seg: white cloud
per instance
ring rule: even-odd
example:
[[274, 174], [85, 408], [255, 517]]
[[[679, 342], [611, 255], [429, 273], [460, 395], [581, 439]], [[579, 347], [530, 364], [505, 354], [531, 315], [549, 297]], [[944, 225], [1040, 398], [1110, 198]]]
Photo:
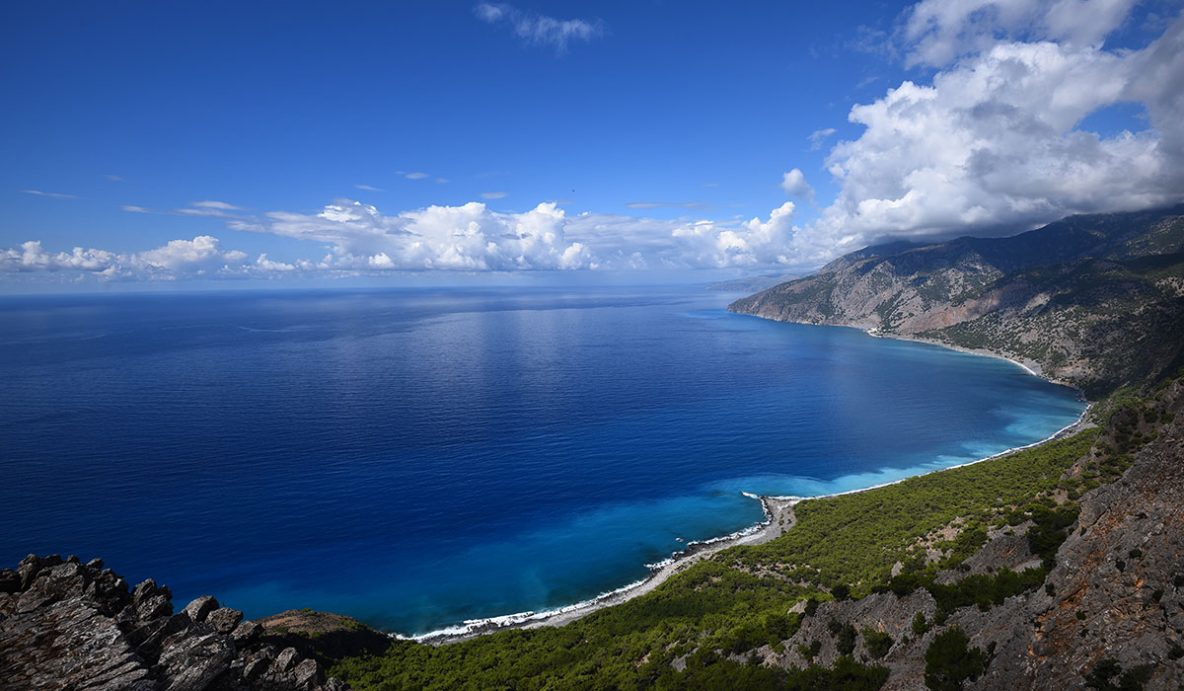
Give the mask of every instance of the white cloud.
[[701, 221], [676, 228], [671, 233], [680, 249], [681, 260], [687, 265], [698, 268], [725, 268], [791, 264], [795, 259], [786, 253], [791, 246], [796, 229], [791, 222], [795, 207], [792, 202], [787, 202], [771, 212], [768, 220], [754, 218], [737, 226], [722, 225], [712, 221]]
[[116, 255], [102, 250], [75, 248], [70, 252], [49, 253], [43, 249], [40, 241], [27, 241], [17, 249], [0, 250], [0, 270], [11, 271], [62, 270], [101, 271], [112, 265], [117, 259]]
[[463, 270], [472, 271], [495, 270], [504, 271], [591, 268], [594, 264], [589, 248], [565, 237], [566, 214], [553, 203], [543, 203], [524, 213], [500, 213], [491, 211], [482, 203], [472, 202], [459, 206], [434, 206], [387, 216], [373, 206], [350, 200], [340, 200], [313, 214], [277, 211], [268, 213], [263, 223], [231, 222], [230, 227], [239, 230], [267, 233], [330, 244], [332, 251], [328, 265], [338, 269]]
[[220, 201], [205, 200], [207, 201], [198, 201], [191, 204], [192, 207], [218, 210], [225, 211], [241, 210], [240, 207]]
[[123, 182], [124, 178], [121, 176], [112, 174], [108, 174], [103, 176], [106, 181], [113, 182]]
[[358, 184], [354, 187], [359, 190], [373, 192], [380, 192], [384, 191], [379, 188], [366, 184]]
[[814, 190], [808, 183], [803, 172], [798, 168], [794, 168], [784, 174], [782, 179], [781, 186], [784, 191], [789, 195], [808, 199], [813, 199], [814, 195]]
[[507, 23], [515, 35], [527, 43], [552, 47], [559, 54], [565, 53], [570, 43], [575, 41], [588, 42], [603, 35], [605, 31], [604, 23], [599, 20], [571, 19], [561, 20], [548, 16], [521, 10], [509, 4], [481, 2], [474, 7], [474, 14], [482, 21], [491, 24]]
[[123, 211], [131, 213], [151, 213], [150, 209], [142, 206], [126, 204], [120, 207]]
[[396, 171], [396, 175], [399, 175], [409, 180], [420, 180], [428, 178], [432, 176], [428, 173], [420, 171]]
[[241, 207], [236, 206], [223, 201], [209, 200], [193, 202], [187, 207], [176, 209], [175, 213], [188, 216], [213, 217], [232, 217], [234, 211], [242, 211]]
[[1054, 41], [1070, 49], [1097, 48], [1104, 38], [1122, 23], [1137, 0], [924, 0], [912, 7], [907, 16], [905, 36], [911, 45], [907, 57], [907, 64], [941, 67], [962, 56], [989, 50], [1002, 39], [1016, 39], [1030, 41]]
[[167, 280], [190, 276], [216, 276], [239, 275], [252, 271], [259, 272], [280, 270], [281, 265], [267, 260], [262, 254], [255, 265], [249, 264], [246, 252], [221, 249], [218, 238], [202, 235], [189, 240], [173, 240], [160, 247], [134, 253], [118, 253], [101, 249], [76, 247], [68, 252], [48, 252], [39, 241], [28, 241], [16, 248], [0, 251], [0, 272], [79, 272], [93, 274], [106, 279], [128, 279], [147, 278]]
[[50, 198], [67, 200], [72, 199], [77, 199], [77, 195], [55, 192], [44, 191], [37, 189], [25, 189], [20, 192], [29, 195]]
[[489, 192], [484, 192], [480, 195], [483, 199], [490, 200], [497, 200], [505, 198], [508, 194], [506, 192], [498, 191], [493, 191]]
[[171, 240], [164, 246], [133, 255], [130, 264], [151, 270], [177, 271], [185, 268], [225, 263], [230, 264], [237, 264], [246, 259], [245, 253], [238, 251], [224, 251], [220, 249], [218, 238], [204, 235], [188, 240]]
[[[988, 233], [997, 228], [1030, 227], [1071, 214], [1138, 209], [1180, 201], [1184, 191], [1184, 19], [1177, 19], [1164, 35], [1143, 50], [1107, 50], [1100, 45], [1107, 29], [1120, 25], [1123, 3], [1032, 2], [1026, 3], [926, 2], [910, 15], [917, 26], [916, 58], [930, 64], [957, 58], [957, 62], [935, 73], [930, 83], [906, 81], [875, 102], [853, 106], [847, 119], [865, 129], [857, 139], [837, 143], [827, 158], [827, 167], [842, 189], [820, 218], [795, 235], [791, 254], [801, 262], [815, 264], [887, 236], [920, 237], [952, 233]], [[1132, 102], [1145, 106], [1150, 123], [1108, 136], [1079, 128], [1085, 117], [1111, 105]], [[1021, 17], [1036, 17], [1039, 40], [991, 40], [990, 26], [997, 32], [1019, 31]], [[1070, 8], [1098, 10], [1074, 24], [1063, 15]], [[980, 14], [966, 13], [968, 7], [983, 8]]]
[[838, 131], [834, 128], [825, 128], [813, 131], [808, 137], [812, 150], [817, 150], [821, 148], [825, 141]]

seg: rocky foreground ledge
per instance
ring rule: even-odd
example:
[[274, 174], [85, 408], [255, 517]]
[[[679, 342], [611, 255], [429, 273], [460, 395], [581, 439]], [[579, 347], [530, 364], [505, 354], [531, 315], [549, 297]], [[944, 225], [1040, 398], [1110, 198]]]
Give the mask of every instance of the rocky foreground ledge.
[[362, 652], [380, 652], [386, 637], [347, 618], [304, 611], [283, 613], [259, 622], [245, 621], [240, 611], [220, 606], [212, 596], [198, 597], [174, 615], [171, 591], [149, 579], [129, 590], [128, 583], [97, 559], [83, 563], [76, 557], [29, 556], [15, 569], [0, 569], [0, 689], [87, 689], [93, 691], [218, 691], [299, 689], [306, 691], [341, 691], [349, 686], [323, 672], [325, 660]]

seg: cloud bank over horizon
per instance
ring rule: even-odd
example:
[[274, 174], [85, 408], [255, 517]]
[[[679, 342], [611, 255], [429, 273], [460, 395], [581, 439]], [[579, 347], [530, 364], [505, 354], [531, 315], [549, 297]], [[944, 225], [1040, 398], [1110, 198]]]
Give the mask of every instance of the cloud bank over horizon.
[[[230, 231], [295, 239], [315, 248], [304, 259], [276, 260], [223, 247], [210, 233], [140, 251], [120, 253], [94, 248], [50, 251], [34, 240], [0, 251], [0, 272], [69, 272], [115, 280], [407, 271], [479, 272], [667, 269], [804, 270], [886, 238], [926, 240], [958, 233], [984, 235], [1034, 227], [1071, 214], [1144, 209], [1184, 201], [1184, 15], [1164, 21], [1157, 37], [1140, 48], [1112, 48], [1105, 42], [1130, 20], [1134, 0], [922, 0], [902, 14], [891, 52], [919, 75], [849, 108], [846, 119], [860, 131], [844, 140], [835, 126], [814, 130], [802, 146], [827, 151], [824, 170], [805, 172], [791, 160], [768, 178], [791, 199], [758, 218], [702, 218], [706, 206], [693, 202], [630, 201], [629, 209], [677, 208], [689, 215], [666, 219], [586, 212], [569, 215], [560, 202], [544, 201], [522, 212], [496, 211], [480, 201], [389, 211], [350, 198], [338, 199], [313, 212], [278, 210], [256, 213], [225, 201], [199, 201], [166, 213], [218, 220]], [[481, 3], [472, 10], [480, 22], [507, 26], [523, 41], [564, 52], [573, 41], [588, 42], [603, 35], [604, 26], [588, 20], [558, 20], [503, 4]], [[1136, 107], [1142, 119], [1138, 127], [1103, 133], [1088, 120], [1114, 107]], [[72, 200], [73, 195], [28, 190], [26, 194]], [[407, 180], [429, 179], [429, 173], [398, 171]], [[148, 207], [126, 204], [128, 213], [152, 214]], [[506, 191], [482, 192], [487, 201], [507, 197]], [[358, 183], [358, 190], [380, 192], [379, 188]], [[819, 180], [829, 175], [833, 196]]]

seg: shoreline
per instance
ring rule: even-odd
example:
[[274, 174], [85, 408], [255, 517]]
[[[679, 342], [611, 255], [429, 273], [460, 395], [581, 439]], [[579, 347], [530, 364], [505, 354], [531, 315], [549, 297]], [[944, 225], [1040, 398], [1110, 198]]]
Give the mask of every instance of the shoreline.
[[807, 497], [787, 496], [767, 496], [742, 493], [761, 502], [766, 514], [766, 520], [747, 529], [727, 535], [691, 543], [682, 551], [661, 562], [649, 565], [653, 570], [647, 577], [587, 600], [551, 610], [532, 611], [467, 621], [459, 625], [415, 636], [391, 635], [397, 639], [437, 645], [456, 643], [504, 630], [563, 626], [602, 609], [623, 603], [651, 592], [668, 579], [707, 557], [734, 546], [763, 544], [777, 538], [796, 524], [794, 508], [799, 502], [851, 495], [895, 485], [911, 479], [990, 461], [1070, 436], [1093, 426], [1086, 418], [1093, 406], [1088, 404], [1076, 420], [1043, 439], [966, 462], [934, 469], [866, 487]]
[[481, 619], [468, 620], [458, 625], [414, 636], [391, 634], [394, 638], [436, 645], [456, 643], [503, 630], [562, 626], [599, 610], [625, 602], [650, 592], [674, 575], [703, 559], [733, 546], [762, 544], [778, 537], [797, 522], [792, 507], [804, 498], [761, 496], [742, 491], [742, 495], [760, 502], [766, 519], [761, 522], [730, 534], [688, 543], [684, 549], [659, 562], [645, 565], [652, 570], [646, 577], [586, 600], [549, 610], [523, 612]]
[[[586, 600], [549, 610], [531, 611], [466, 621], [461, 624], [413, 636], [390, 634], [393, 638], [435, 645], [445, 645], [460, 642], [498, 631], [563, 626], [602, 609], [623, 603], [651, 592], [667, 580], [701, 560], [733, 546], [762, 544], [777, 538], [796, 524], [794, 506], [802, 501], [837, 497], [869, 491], [898, 484], [912, 478], [964, 467], [996, 459], [1070, 436], [1093, 426], [1087, 419], [1093, 406], [1076, 386], [1046, 376], [1037, 369], [998, 353], [970, 349], [922, 338], [881, 334], [877, 331], [851, 326], [842, 326], [861, 330], [870, 337], [891, 339], [932, 345], [968, 354], [1004, 360], [1024, 370], [1027, 374], [1075, 390], [1086, 405], [1076, 420], [1045, 438], [963, 463], [933, 469], [871, 486], [810, 497], [756, 495], [748, 492], [741, 493], [760, 502], [765, 515], [765, 520], [748, 528], [724, 536], [688, 543], [686, 548], [657, 563], [647, 565], [652, 572], [644, 578]], [[800, 322], [785, 322], [816, 326], [841, 326]]]

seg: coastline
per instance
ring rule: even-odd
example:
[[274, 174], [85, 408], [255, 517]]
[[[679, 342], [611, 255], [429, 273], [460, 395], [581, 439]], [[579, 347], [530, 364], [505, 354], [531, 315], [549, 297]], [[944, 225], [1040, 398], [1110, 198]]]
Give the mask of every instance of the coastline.
[[875, 330], [850, 326], [788, 322], [814, 326], [836, 326], [859, 329], [872, 338], [888, 338], [937, 346], [968, 354], [1004, 360], [1022, 369], [1028, 374], [1077, 391], [1086, 405], [1076, 420], [1043, 439], [963, 463], [934, 469], [876, 485], [835, 493], [806, 497], [782, 496], [763, 496], [742, 492], [744, 496], [760, 501], [766, 518], [763, 522], [728, 535], [689, 543], [685, 549], [660, 562], [648, 565], [652, 572], [642, 579], [584, 601], [549, 610], [524, 612], [466, 621], [462, 624], [415, 636], [391, 635], [395, 638], [436, 645], [457, 643], [491, 633], [504, 630], [563, 626], [602, 609], [623, 603], [651, 592], [670, 578], [706, 558], [733, 546], [762, 544], [777, 538], [796, 523], [794, 508], [800, 501], [837, 497], [869, 491], [897, 484], [912, 478], [964, 467], [996, 459], [1072, 435], [1094, 426], [1087, 419], [1092, 407], [1076, 386], [1045, 376], [1039, 369], [997, 353], [960, 347], [924, 338], [883, 334]]
[[652, 571], [646, 577], [590, 599], [549, 610], [524, 612], [482, 619], [468, 620], [459, 625], [414, 636], [392, 635], [398, 639], [409, 640], [436, 645], [455, 643], [503, 630], [562, 626], [601, 609], [622, 603], [650, 592], [674, 575], [703, 559], [733, 546], [762, 544], [778, 537], [797, 522], [792, 507], [804, 498], [797, 497], [767, 497], [744, 492], [743, 495], [760, 502], [765, 515], [764, 521], [731, 534], [688, 543], [686, 548], [657, 563], [647, 565]]

